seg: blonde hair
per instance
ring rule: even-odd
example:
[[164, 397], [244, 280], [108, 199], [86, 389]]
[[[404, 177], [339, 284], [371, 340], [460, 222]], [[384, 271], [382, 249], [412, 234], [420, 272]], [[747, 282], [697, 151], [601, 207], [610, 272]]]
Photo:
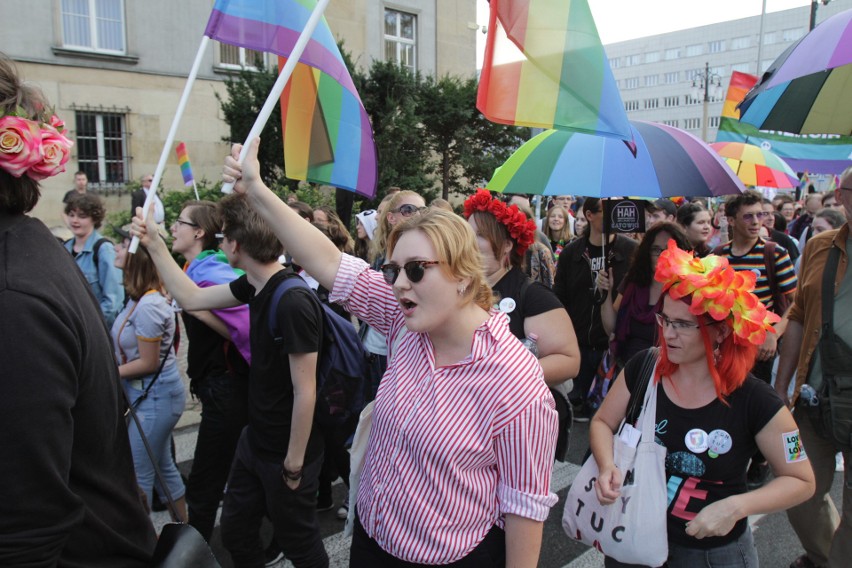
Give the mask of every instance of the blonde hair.
[[461, 296], [487, 311], [491, 309], [493, 302], [492, 292], [486, 280], [483, 268], [481, 255], [472, 228], [462, 217], [441, 209], [431, 209], [421, 215], [412, 217], [396, 226], [389, 236], [387, 243], [387, 251], [389, 257], [402, 235], [408, 231], [418, 230], [425, 234], [435, 248], [438, 260], [442, 262], [447, 274], [454, 278], [469, 279], [470, 282]]
[[[554, 205], [546, 214], [544, 221], [542, 224], [542, 231], [549, 240], [556, 242], [562, 241], [565, 243], [569, 242], [573, 237], [570, 226], [570, 215], [566, 209], [559, 205]], [[557, 210], [559, 210], [563, 213], [564, 223], [563, 228], [557, 232], [550, 228], [549, 221], [551, 214]]]
[[[377, 227], [371, 245], [371, 260], [384, 256], [386, 253], [388, 238], [394, 228], [387, 219], [387, 214], [394, 209], [396, 209], [403, 200], [408, 197], [415, 197], [425, 201], [418, 193], [408, 190], [403, 190], [396, 193], [387, 195], [383, 200], [378, 209]], [[381, 204], [387, 203], [384, 207]]]

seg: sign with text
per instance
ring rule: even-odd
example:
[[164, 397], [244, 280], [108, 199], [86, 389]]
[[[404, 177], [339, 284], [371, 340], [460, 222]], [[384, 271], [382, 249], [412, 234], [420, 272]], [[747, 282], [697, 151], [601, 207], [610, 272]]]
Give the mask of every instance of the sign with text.
[[603, 230], [606, 234], [629, 233], [645, 233], [645, 219], [646, 201], [637, 199], [602, 199], [604, 207], [604, 225]]

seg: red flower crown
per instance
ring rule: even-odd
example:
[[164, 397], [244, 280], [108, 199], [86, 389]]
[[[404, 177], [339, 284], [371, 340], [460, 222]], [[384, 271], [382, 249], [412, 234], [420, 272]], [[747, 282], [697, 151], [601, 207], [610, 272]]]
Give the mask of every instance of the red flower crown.
[[485, 189], [478, 189], [475, 194], [469, 197], [464, 203], [464, 218], [469, 218], [476, 210], [492, 214], [496, 220], [505, 226], [509, 235], [515, 243], [514, 248], [518, 255], [523, 255], [526, 251], [535, 241], [536, 225], [534, 221], [527, 219], [526, 215], [515, 205], [508, 206], [500, 200], [491, 196], [490, 192]]

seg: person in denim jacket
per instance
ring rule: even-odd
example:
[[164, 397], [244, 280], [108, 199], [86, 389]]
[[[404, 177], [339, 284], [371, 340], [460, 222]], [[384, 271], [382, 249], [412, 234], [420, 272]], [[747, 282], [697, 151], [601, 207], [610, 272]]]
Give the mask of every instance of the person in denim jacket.
[[[64, 243], [65, 248], [71, 253], [94, 293], [108, 326], [112, 325], [124, 302], [124, 289], [122, 283], [122, 271], [114, 266], [115, 252], [113, 244], [102, 236], [98, 231], [105, 216], [105, 209], [100, 198], [90, 194], [82, 194], [72, 198], [65, 207], [68, 223], [74, 237]], [[95, 255], [95, 246], [98, 250]]]

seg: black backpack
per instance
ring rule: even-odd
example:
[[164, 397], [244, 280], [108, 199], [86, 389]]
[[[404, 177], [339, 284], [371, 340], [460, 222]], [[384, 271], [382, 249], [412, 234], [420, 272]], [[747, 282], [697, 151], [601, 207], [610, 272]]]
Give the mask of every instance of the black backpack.
[[[92, 249], [93, 253], [93, 260], [96, 273], [99, 278], [99, 250], [104, 243], [114, 244], [111, 240], [105, 237], [102, 237], [96, 241]], [[72, 241], [73, 237], [63, 243], [66, 244]]]
[[[323, 312], [322, 331], [322, 343], [317, 368], [317, 403], [314, 421], [322, 428], [337, 435], [353, 433], [360, 414], [366, 404], [367, 355], [352, 323], [335, 313], [328, 305], [321, 303]], [[305, 288], [317, 296], [301, 277], [291, 276], [284, 279], [278, 286], [272, 296], [269, 312], [268, 329], [277, 344], [282, 340], [277, 320], [277, 308], [283, 295], [295, 287]]]

